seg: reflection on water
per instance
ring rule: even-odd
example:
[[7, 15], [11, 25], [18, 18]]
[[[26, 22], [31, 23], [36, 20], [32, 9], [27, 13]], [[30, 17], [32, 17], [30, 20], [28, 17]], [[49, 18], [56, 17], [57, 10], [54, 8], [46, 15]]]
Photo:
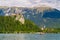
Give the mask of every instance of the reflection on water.
[[0, 34], [0, 40], [60, 40], [60, 34], [42, 34], [44, 35], [36, 34]]

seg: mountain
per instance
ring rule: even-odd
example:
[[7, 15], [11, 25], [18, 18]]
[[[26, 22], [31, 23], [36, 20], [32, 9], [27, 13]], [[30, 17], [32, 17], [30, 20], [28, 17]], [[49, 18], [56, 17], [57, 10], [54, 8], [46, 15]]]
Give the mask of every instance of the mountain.
[[38, 32], [40, 30], [38, 26], [37, 28], [37, 24], [36, 26], [32, 21], [28, 20], [25, 19], [25, 23], [23, 25], [19, 20], [15, 20], [16, 17], [14, 16], [0, 16], [0, 33], [7, 33], [5, 32], [9, 33], [13, 33], [26, 32]]
[[44, 12], [44, 13], [43, 17], [46, 18], [46, 17], [51, 18], [60, 18], [60, 11], [56, 9], [55, 9], [52, 11], [46, 12], [48, 11]]
[[30, 8], [24, 7], [5, 7], [7, 8], [2, 7], [2, 9], [0, 6], [0, 15], [5, 16], [6, 16], [6, 13], [9, 17], [11, 14], [18, 14], [19, 13], [23, 15], [25, 19], [31, 20], [32, 21], [36, 24], [41, 27], [45, 26], [49, 28], [53, 28], [51, 27], [56, 28], [60, 28], [60, 24], [59, 26], [60, 22], [60, 10], [58, 10], [54, 8], [46, 6], [42, 6], [38, 7], [34, 7]]

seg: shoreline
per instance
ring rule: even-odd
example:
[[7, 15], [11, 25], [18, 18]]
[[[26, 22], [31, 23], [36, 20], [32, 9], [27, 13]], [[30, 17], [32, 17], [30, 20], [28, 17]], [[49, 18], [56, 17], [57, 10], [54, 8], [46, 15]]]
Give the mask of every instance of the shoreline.
[[[47, 32], [29, 32], [29, 33], [28, 32], [25, 32], [25, 33], [0, 33], [0, 34], [47, 34]], [[54, 33], [52, 32], [52, 33], [50, 33], [51, 34], [53, 33], [53, 34], [60, 34], [60, 33]], [[48, 34], [49, 34], [49, 33]]]

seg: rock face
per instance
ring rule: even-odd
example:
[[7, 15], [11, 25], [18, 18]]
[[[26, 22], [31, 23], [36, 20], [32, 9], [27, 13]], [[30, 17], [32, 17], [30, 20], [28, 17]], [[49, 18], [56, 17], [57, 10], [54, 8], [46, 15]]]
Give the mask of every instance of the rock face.
[[17, 14], [15, 20], [17, 20], [21, 22], [23, 25], [25, 21], [23, 15], [19, 14]]
[[[8, 8], [8, 10], [7, 11], [5, 11], [5, 16], [16, 16], [15, 20], [17, 20], [20, 21], [23, 25], [25, 21], [23, 16], [21, 10], [18, 9], [18, 8]], [[11, 12], [9, 12], [10, 10]], [[15, 9], [15, 10], [14, 10]], [[11, 10], [12, 10], [12, 11]], [[15, 11], [15, 12], [14, 11]]]
[[21, 21], [19, 22], [23, 24], [24, 24], [25, 20], [22, 14], [19, 13], [15, 14], [14, 13], [9, 16], [15, 16], [15, 20]]
[[[12, 14], [8, 16], [13, 16], [14, 17], [15, 15], [15, 20], [17, 20], [21, 22], [23, 25], [25, 21], [25, 20], [22, 14], [18, 13], [14, 14], [16, 13], [12, 13]], [[6, 14], [5, 16], [7, 16]]]

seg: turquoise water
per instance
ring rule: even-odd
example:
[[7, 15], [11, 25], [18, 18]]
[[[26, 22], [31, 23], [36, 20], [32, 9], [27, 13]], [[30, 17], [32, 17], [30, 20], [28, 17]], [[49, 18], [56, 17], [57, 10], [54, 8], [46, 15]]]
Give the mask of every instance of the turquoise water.
[[0, 34], [0, 40], [60, 40], [60, 34], [42, 34], [44, 35], [36, 34]]

